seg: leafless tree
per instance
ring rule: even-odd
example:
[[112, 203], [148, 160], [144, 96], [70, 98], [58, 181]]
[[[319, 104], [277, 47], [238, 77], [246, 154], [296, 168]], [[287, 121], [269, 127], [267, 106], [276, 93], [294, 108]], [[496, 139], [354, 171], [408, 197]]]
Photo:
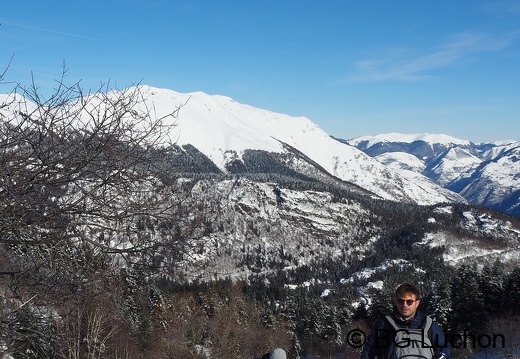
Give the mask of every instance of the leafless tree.
[[58, 245], [67, 242], [89, 244], [108, 253], [130, 253], [182, 240], [184, 230], [191, 232], [192, 226], [179, 226], [179, 231], [164, 231], [154, 237], [149, 229], [167, 228], [181, 219], [176, 216], [178, 201], [172, 200], [171, 190], [160, 181], [160, 172], [168, 172], [167, 157], [173, 146], [170, 136], [181, 105], [177, 105], [168, 115], [157, 117], [153, 107], [146, 100], [140, 86], [135, 86], [123, 91], [98, 91], [92, 94], [84, 94], [78, 84], [67, 88], [61, 80], [55, 92], [49, 99], [42, 99], [35, 85], [23, 90], [23, 96], [13, 93], [0, 106], [0, 243], [29, 246], [36, 244]]
[[[172, 110], [165, 115], [159, 115], [140, 84], [121, 91], [111, 90], [107, 84], [94, 92], [84, 93], [79, 84], [67, 86], [62, 76], [51, 96], [43, 97], [34, 82], [27, 88], [17, 87], [15, 91], [0, 98], [0, 254], [0, 299], [11, 306], [0, 305], [0, 326], [8, 326], [18, 308], [28, 301], [35, 306], [70, 302], [73, 309], [86, 296], [109, 290], [111, 283], [110, 276], [118, 276], [117, 267], [153, 269], [148, 273], [157, 274], [162, 270], [171, 272], [185, 254], [193, 239], [199, 236], [205, 213], [189, 209], [190, 186], [175, 184], [169, 159], [174, 147], [171, 135], [182, 104], [172, 104]], [[0, 349], [3, 341], [0, 336]]]

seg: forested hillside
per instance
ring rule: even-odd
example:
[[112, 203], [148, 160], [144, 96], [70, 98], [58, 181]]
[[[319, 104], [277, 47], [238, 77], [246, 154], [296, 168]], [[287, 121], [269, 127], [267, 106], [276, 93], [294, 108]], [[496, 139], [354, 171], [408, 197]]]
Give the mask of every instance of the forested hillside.
[[[60, 87], [50, 99], [43, 99], [34, 87], [0, 99], [0, 357], [14, 358], [254, 358], [277, 346], [285, 348], [292, 358], [343, 353], [351, 357], [359, 354], [361, 344], [348, 335], [357, 328], [367, 333], [373, 320], [392, 305], [393, 288], [406, 279], [416, 282], [423, 293], [422, 310], [435, 316], [448, 335], [467, 332], [477, 337], [502, 333], [506, 339], [503, 351], [510, 354], [519, 345], [520, 301], [520, 223], [516, 218], [484, 208], [449, 203], [427, 206], [381, 200], [359, 187], [319, 174], [300, 173], [274, 153], [250, 151], [225, 174], [195, 148], [176, 144], [170, 138], [172, 119], [182, 115], [182, 106], [172, 106], [169, 116], [156, 118], [152, 109], [136, 111], [143, 100], [139, 87], [117, 93], [101, 92], [87, 96], [74, 87]], [[456, 357], [465, 357], [485, 346], [479, 342], [457, 348]]]

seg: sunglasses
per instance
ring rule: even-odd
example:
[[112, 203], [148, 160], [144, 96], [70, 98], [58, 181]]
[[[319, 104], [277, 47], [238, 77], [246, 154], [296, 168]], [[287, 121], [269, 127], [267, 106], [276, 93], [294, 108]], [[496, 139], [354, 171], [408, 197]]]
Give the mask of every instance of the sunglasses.
[[404, 305], [405, 302], [408, 305], [406, 306], [411, 306], [413, 303], [417, 301], [417, 300], [408, 299], [406, 300], [400, 298], [396, 300], [399, 305]]

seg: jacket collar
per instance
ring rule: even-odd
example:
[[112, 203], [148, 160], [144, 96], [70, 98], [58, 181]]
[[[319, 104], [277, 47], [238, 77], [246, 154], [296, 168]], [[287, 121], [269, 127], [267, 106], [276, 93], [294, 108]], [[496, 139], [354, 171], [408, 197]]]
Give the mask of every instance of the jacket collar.
[[399, 325], [413, 326], [417, 326], [421, 323], [423, 318], [422, 314], [418, 311], [416, 311], [415, 315], [411, 318], [409, 320], [405, 320], [399, 313], [395, 307], [394, 306], [393, 314], [394, 318]]

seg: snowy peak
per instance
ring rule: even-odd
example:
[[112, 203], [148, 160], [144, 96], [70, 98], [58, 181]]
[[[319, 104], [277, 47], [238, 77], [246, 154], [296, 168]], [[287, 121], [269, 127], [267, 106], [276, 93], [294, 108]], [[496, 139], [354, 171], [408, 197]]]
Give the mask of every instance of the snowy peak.
[[303, 151], [314, 160], [320, 161], [325, 154], [318, 151], [308, 151], [313, 144], [331, 142], [328, 135], [308, 119], [304, 117], [294, 117], [241, 104], [228, 97], [217, 95], [210, 95], [200, 92], [183, 94], [171, 90], [143, 87], [148, 102], [153, 104], [159, 115], [167, 114], [174, 105], [183, 105], [176, 123], [177, 127], [175, 137], [179, 145], [191, 144], [204, 153], [225, 172], [228, 161], [229, 152], [235, 152], [239, 155], [243, 154], [245, 150], [262, 150], [270, 152], [282, 152], [284, 143]]
[[[267, 149], [271, 151], [281, 150], [280, 144], [274, 139], [270, 135], [277, 119], [273, 118], [269, 121], [265, 120], [267, 114], [258, 112], [236, 103], [232, 99], [221, 96], [211, 96], [201, 92], [197, 92], [184, 94], [169, 90], [145, 87], [146, 101], [155, 107], [158, 116], [163, 116], [170, 112], [174, 106], [182, 106], [180, 115], [176, 122], [175, 138], [179, 145], [192, 144], [211, 158], [220, 167], [224, 169], [225, 159], [223, 154], [229, 150], [242, 151], [246, 149]], [[263, 119], [257, 122], [253, 119]]]
[[475, 202], [486, 206], [507, 212], [520, 217], [520, 146], [516, 146], [505, 151], [491, 161], [483, 162], [469, 177], [459, 179], [448, 186], [468, 198], [473, 198]]
[[[421, 173], [436, 183], [462, 195], [471, 203], [486, 206], [512, 214], [520, 217], [520, 183], [518, 175], [520, 169], [519, 142], [511, 141], [500, 141], [475, 144], [469, 141], [457, 139], [449, 136], [424, 134], [420, 135], [392, 134], [361, 137], [346, 142], [351, 144], [382, 161], [388, 166], [405, 170]], [[402, 156], [403, 152], [421, 160], [426, 166], [421, 170], [415, 158]]]
[[[94, 110], [106, 107], [104, 101], [118, 99], [126, 92], [139, 96], [133, 110], [139, 113], [148, 113], [155, 118], [165, 118], [178, 108], [178, 116], [170, 121], [175, 125], [170, 135], [180, 149], [198, 153], [190, 159], [194, 165], [201, 158], [222, 172], [229, 174], [256, 174], [260, 173], [281, 175], [329, 184], [388, 200], [429, 205], [441, 202], [466, 202], [462, 197], [437, 185], [421, 175], [412, 178], [383, 164], [355, 147], [334, 139], [307, 118], [290, 116], [239, 103], [228, 97], [217, 95], [209, 95], [202, 92], [184, 93], [147, 86], [140, 86], [103, 94], [92, 94], [86, 104]], [[77, 124], [87, 126], [92, 117], [83, 110], [79, 102], [69, 104], [78, 110]]]
[[366, 147], [368, 148], [380, 143], [402, 143], [411, 144], [419, 141], [433, 145], [443, 145], [446, 147], [451, 147], [455, 145], [467, 146], [472, 145], [470, 141], [460, 139], [444, 134], [431, 134], [427, 133], [413, 134], [388, 133], [386, 134], [381, 134], [374, 136], [362, 136], [346, 141], [350, 144], [357, 147], [362, 143], [366, 143]]
[[472, 154], [464, 148], [453, 147], [440, 154], [428, 161], [428, 165], [424, 172], [425, 175], [443, 186], [456, 179], [466, 172], [471, 171], [481, 164], [482, 160]]
[[[241, 167], [236, 163], [245, 163], [244, 155], [248, 151], [255, 150], [274, 154], [283, 159], [283, 164], [299, 172], [304, 171], [307, 176], [312, 166], [314, 171], [346, 183], [350, 183], [382, 198], [391, 200], [429, 204], [448, 201], [465, 201], [459, 196], [432, 184], [422, 185], [421, 180], [410, 180], [356, 148], [334, 139], [305, 117], [294, 117], [241, 104], [228, 97], [198, 92], [183, 94], [170, 90], [143, 86], [141, 89], [144, 95], [146, 107], [155, 109], [157, 116], [163, 116], [171, 111], [173, 107], [182, 105], [176, 124], [174, 137], [179, 145], [192, 145], [209, 158], [225, 173], [232, 173], [234, 168]], [[428, 182], [426, 178], [421, 179]]]
[[157, 116], [164, 116], [177, 106], [182, 105], [173, 135], [179, 145], [192, 145], [214, 162], [225, 173], [233, 173], [233, 168], [237, 169], [237, 161], [244, 163], [246, 151], [256, 150], [274, 154], [283, 159], [283, 165], [309, 176], [310, 166], [313, 172], [317, 172], [343, 182], [352, 184], [385, 199], [426, 204], [430, 204], [449, 201], [465, 201], [459, 196], [450, 192], [448, 198], [446, 191], [437, 186], [423, 185], [415, 180], [411, 181], [354, 147], [333, 139], [310, 120], [304, 117], [294, 117], [241, 104], [228, 97], [197, 92], [184, 94], [170, 90], [142, 86], [141, 90], [145, 101], [143, 105], [154, 109]]
[[444, 134], [405, 134], [392, 133], [373, 136], [367, 136], [355, 138], [345, 142], [360, 149], [372, 156], [376, 156], [383, 153], [394, 152], [404, 152], [412, 154], [421, 160], [425, 161], [455, 146], [466, 148], [470, 148], [474, 146], [470, 141], [458, 139]]
[[502, 143], [496, 145], [496, 146], [489, 147], [486, 151], [484, 151], [480, 157], [485, 161], [490, 161], [499, 158], [504, 154], [507, 152], [520, 146], [520, 142], [508, 142], [510, 141]]

